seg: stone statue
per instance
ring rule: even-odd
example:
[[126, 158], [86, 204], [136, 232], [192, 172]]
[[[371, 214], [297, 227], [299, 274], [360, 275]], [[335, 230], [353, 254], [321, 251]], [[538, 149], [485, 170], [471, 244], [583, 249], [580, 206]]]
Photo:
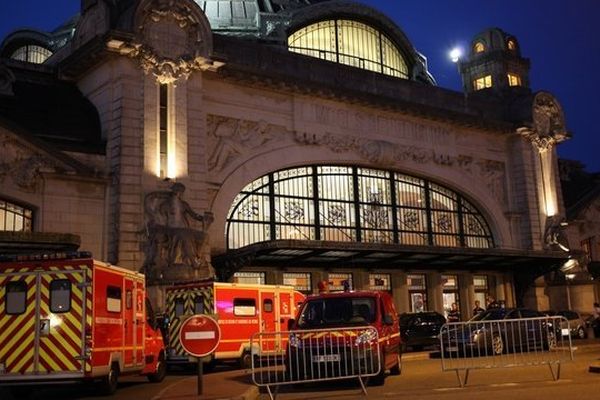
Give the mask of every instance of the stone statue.
[[566, 252], [570, 252], [568, 241], [562, 229], [565, 224], [564, 221], [565, 221], [564, 217], [557, 215], [547, 217], [546, 224], [544, 234], [544, 242], [547, 247], [551, 248], [555, 248], [557, 247]]
[[[174, 183], [169, 191], [158, 191], [147, 194], [144, 201], [145, 235], [146, 239], [145, 248], [145, 259], [143, 268], [150, 280], [157, 280], [161, 279], [172, 280], [211, 279], [215, 277], [215, 272], [209, 261], [209, 251], [206, 247], [208, 240], [206, 232], [213, 220], [212, 213], [206, 212], [202, 215], [196, 213], [182, 197], [186, 187], [180, 183]], [[201, 222], [201, 229], [194, 229], [194, 221]]]

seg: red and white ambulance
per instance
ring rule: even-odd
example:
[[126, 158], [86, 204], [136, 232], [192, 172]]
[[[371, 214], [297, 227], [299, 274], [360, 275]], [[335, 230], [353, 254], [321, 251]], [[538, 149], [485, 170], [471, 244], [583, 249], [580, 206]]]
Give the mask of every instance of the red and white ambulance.
[[159, 330], [154, 327], [152, 311], [146, 297], [145, 277], [141, 274], [92, 259], [88, 252], [47, 256], [18, 257], [0, 260], [0, 385], [47, 383], [88, 380], [100, 380], [103, 392], [111, 393], [116, 390], [118, 376], [126, 374], [144, 374], [152, 381], [162, 381], [166, 371], [163, 339]]
[[221, 340], [213, 356], [213, 360], [239, 360], [241, 367], [250, 367], [252, 355], [258, 356], [284, 352], [286, 345], [287, 337], [272, 341], [260, 343], [260, 348], [250, 349], [250, 337], [257, 332], [274, 332], [287, 330], [288, 320], [295, 317], [297, 306], [303, 302], [305, 296], [289, 286], [210, 282], [175, 285], [166, 289], [165, 315], [168, 319], [168, 340], [167, 361], [171, 363], [191, 362], [178, 340], [181, 325], [190, 315], [203, 314], [210, 315], [216, 319], [221, 329]]

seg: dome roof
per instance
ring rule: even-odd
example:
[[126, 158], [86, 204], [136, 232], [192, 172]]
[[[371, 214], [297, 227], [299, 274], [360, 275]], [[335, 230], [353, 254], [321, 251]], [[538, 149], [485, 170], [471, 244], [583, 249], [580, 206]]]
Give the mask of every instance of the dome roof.
[[471, 54], [480, 53], [491, 51], [514, 51], [517, 56], [521, 55], [518, 43], [514, 35], [508, 33], [497, 27], [489, 28], [481, 32], [474, 37], [472, 41]]

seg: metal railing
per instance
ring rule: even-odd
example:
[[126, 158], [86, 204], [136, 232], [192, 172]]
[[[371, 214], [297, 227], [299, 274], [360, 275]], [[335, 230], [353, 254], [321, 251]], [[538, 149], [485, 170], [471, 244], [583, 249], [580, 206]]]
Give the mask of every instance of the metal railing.
[[573, 350], [570, 335], [563, 336], [563, 332], [570, 332], [568, 321], [563, 316], [548, 317], [448, 323], [443, 326], [439, 334], [442, 371], [455, 371], [461, 387], [466, 386], [470, 370], [524, 366], [537, 366], [548, 365], [554, 380], [558, 380], [560, 376], [560, 367], [562, 362], [573, 360]]
[[[381, 371], [380, 349], [378, 331], [372, 327], [366, 327], [327, 329], [320, 329], [274, 332], [258, 332], [251, 337], [252, 361], [252, 379], [257, 386], [266, 388], [271, 399], [274, 399], [280, 386], [310, 382], [328, 381], [354, 378], [359, 380], [363, 393], [367, 395], [364, 378], [378, 375]], [[281, 350], [272, 354], [259, 353], [259, 349], [269, 348], [270, 345]], [[275, 394], [271, 389], [275, 386]]]

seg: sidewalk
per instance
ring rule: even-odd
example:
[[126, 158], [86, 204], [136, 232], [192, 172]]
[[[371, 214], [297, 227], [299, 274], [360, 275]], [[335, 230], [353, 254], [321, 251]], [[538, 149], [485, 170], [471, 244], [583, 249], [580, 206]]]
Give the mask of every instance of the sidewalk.
[[238, 400], [253, 400], [257, 399], [259, 395], [259, 391], [252, 381], [250, 370], [236, 370], [232, 371], [210, 373], [203, 375], [203, 392], [202, 396], [197, 396], [197, 376], [188, 376], [168, 386], [152, 398], [152, 400], [186, 400], [190, 399], [215, 400], [219, 399]]

